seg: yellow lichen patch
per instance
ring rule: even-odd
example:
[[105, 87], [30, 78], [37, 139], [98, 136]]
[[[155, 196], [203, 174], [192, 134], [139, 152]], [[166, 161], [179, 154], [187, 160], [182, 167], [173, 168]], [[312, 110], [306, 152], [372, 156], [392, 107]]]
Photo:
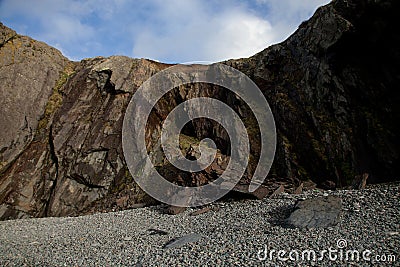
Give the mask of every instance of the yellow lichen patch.
[[70, 75], [71, 76], [74, 72], [74, 66], [72, 62], [68, 63], [64, 69], [60, 74], [60, 76], [55, 85], [53, 89], [52, 95], [50, 97], [46, 105], [44, 113], [38, 124], [38, 131], [39, 131], [46, 128], [51, 117], [60, 106], [61, 106], [62, 102], [62, 96], [60, 92], [60, 90], [67, 81]]
[[14, 63], [15, 57], [15, 47], [14, 40], [11, 40], [3, 45], [3, 46], [0, 50], [0, 65], [9, 65]]
[[70, 75], [74, 74], [75, 70], [75, 64], [72, 62], [68, 62], [65, 67], [63, 71], [63, 72], [69, 76], [72, 76]]

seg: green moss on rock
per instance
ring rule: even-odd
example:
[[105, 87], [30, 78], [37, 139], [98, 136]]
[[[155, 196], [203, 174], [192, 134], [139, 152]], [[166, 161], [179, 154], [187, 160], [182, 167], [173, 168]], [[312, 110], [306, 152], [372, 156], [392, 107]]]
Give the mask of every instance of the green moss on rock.
[[60, 74], [59, 79], [57, 80], [52, 93], [46, 105], [44, 113], [38, 124], [38, 132], [39, 132], [44, 129], [46, 129], [51, 117], [62, 104], [62, 95], [60, 91], [61, 89], [66, 83], [68, 79], [74, 72], [72, 64], [68, 64], [65, 68]]

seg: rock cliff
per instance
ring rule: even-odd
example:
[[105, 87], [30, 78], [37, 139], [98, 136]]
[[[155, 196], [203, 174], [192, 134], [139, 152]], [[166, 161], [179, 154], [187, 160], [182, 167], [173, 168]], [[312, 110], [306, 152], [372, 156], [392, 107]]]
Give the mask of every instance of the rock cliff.
[[[369, 172], [370, 182], [381, 182], [398, 179], [399, 167], [399, 94], [397, 88], [400, 81], [400, 57], [399, 48], [400, 35], [396, 27], [396, 16], [400, 10], [398, 1], [336, 0], [318, 9], [311, 19], [301, 24], [296, 32], [284, 42], [270, 47], [248, 59], [229, 60], [223, 63], [238, 69], [248, 75], [261, 89], [268, 101], [274, 114], [278, 137], [276, 156], [266, 184], [284, 180], [290, 186], [296, 186], [301, 180], [311, 180], [321, 186], [329, 180], [336, 188], [350, 185], [356, 175]], [[63, 57], [61, 53], [45, 44], [17, 34], [0, 23], [0, 127], [0, 219], [84, 214], [89, 212], [131, 208], [140, 203], [155, 203], [135, 183], [126, 166], [121, 147], [121, 130], [125, 110], [133, 94], [144, 81], [170, 65], [147, 60], [116, 56], [105, 58], [101, 57], [72, 62]], [[200, 96], [208, 96], [222, 100], [233, 108], [243, 120], [250, 136], [252, 157], [242, 183], [246, 184], [254, 170], [259, 150], [259, 132], [253, 116], [244, 102], [222, 88], [204, 84], [193, 84], [174, 89], [162, 98], [154, 109], [149, 121], [146, 138], [149, 148], [157, 148], [161, 124], [173, 107], [186, 100]], [[193, 147], [200, 138], [209, 137], [215, 140], [218, 148], [218, 158], [210, 169], [195, 174], [185, 173], [159, 161], [159, 170], [167, 178], [177, 183], [191, 186], [207, 183], [222, 171], [229, 157], [229, 139], [223, 129], [215, 122], [198, 119], [183, 131], [181, 147], [187, 154], [193, 153]]]
[[350, 183], [356, 174], [371, 173], [370, 182], [383, 182], [398, 177], [399, 169], [399, 147], [398, 132], [399, 107], [395, 103], [400, 100], [397, 88], [399, 82], [400, 58], [398, 44], [400, 36], [396, 28], [395, 13], [400, 10], [397, 1], [334, 1], [330, 4], [319, 8], [311, 19], [301, 24], [298, 30], [283, 43], [270, 47], [248, 59], [234, 60], [226, 62], [245, 73], [254, 80], [263, 91], [273, 110], [278, 130], [278, 143], [275, 165], [278, 176], [288, 177], [295, 176], [308, 177], [319, 184], [328, 179], [334, 181], [339, 188]]

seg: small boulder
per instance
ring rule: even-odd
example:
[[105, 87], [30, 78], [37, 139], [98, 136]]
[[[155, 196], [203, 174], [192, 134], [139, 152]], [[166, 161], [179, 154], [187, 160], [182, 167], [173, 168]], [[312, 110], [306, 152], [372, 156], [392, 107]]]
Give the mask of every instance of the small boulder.
[[280, 185], [270, 196], [270, 198], [272, 198], [283, 193], [284, 191], [285, 190], [283, 185]]
[[247, 185], [238, 184], [234, 186], [232, 190], [233, 191], [241, 193], [250, 197], [256, 198], [260, 200], [264, 198], [271, 193], [269, 189], [265, 186], [264, 185], [260, 185], [255, 191], [251, 192], [249, 190], [249, 186]]
[[319, 197], [305, 200], [297, 202], [294, 210], [286, 221], [286, 222], [289, 227], [302, 228], [322, 228], [332, 226], [338, 224], [340, 220], [340, 216], [342, 208], [342, 199], [338, 197], [332, 196], [326, 197]]
[[162, 247], [165, 249], [169, 249], [174, 248], [181, 247], [189, 243], [193, 243], [196, 242], [201, 239], [202, 236], [198, 234], [194, 233], [192, 233], [181, 237], [170, 240], [170, 241]]
[[311, 180], [306, 180], [305, 182], [304, 180], [303, 186], [303, 190], [311, 190], [316, 189], [317, 185], [316, 183], [315, 183]]
[[129, 200], [129, 196], [128, 195], [124, 195], [126, 196], [123, 196], [119, 198], [115, 201], [117, 206], [120, 208], [123, 208], [127, 206], [127, 201]]
[[210, 207], [205, 207], [188, 214], [191, 216], [196, 216], [201, 214], [206, 213], [212, 210]]
[[168, 206], [167, 211], [166, 209], [166, 213], [172, 215], [176, 215], [182, 213], [186, 210], [186, 207], [172, 206]]
[[301, 194], [303, 191], [303, 183], [302, 183], [295, 189], [294, 194]]

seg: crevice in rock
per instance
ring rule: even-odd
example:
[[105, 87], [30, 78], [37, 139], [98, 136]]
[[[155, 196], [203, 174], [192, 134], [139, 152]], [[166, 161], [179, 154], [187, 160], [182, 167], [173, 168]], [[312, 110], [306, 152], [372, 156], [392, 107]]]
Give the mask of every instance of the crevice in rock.
[[113, 171], [117, 173], [117, 169], [115, 165], [114, 167], [114, 165], [108, 158], [108, 153], [105, 158], [104, 165], [105, 166], [106, 164], [110, 164], [109, 165], [113, 170]]
[[107, 152], [111, 149], [107, 148], [103, 148], [102, 147], [98, 148], [94, 148], [87, 151], [82, 154], [84, 155], [88, 155], [92, 153], [99, 152]]
[[111, 92], [112, 95], [127, 94], [128, 94], [130, 93], [123, 90], [117, 89], [119, 90], [113, 90], [115, 91]]
[[55, 148], [53, 138], [54, 140], [53, 133], [53, 125], [50, 125], [48, 140], [49, 144], [50, 154], [50, 158], [53, 162], [55, 165], [56, 170], [55, 177], [54, 181], [49, 191], [49, 198], [45, 206], [45, 208], [44, 212], [45, 216], [49, 216], [50, 206], [51, 203], [54, 196], [54, 195], [58, 180], [59, 168], [59, 161], [55, 151]]
[[111, 69], [103, 69], [98, 71], [94, 71], [89, 74], [89, 78], [95, 79], [97, 83], [97, 87], [98, 89], [101, 93], [103, 95], [109, 94], [114, 95], [126, 93], [125, 91], [121, 90], [116, 90], [115, 88], [115, 84], [111, 81], [112, 71]]
[[106, 150], [105, 153], [105, 157], [104, 155], [102, 170], [105, 170], [107, 166], [109, 153], [109, 150]]
[[97, 185], [89, 182], [82, 176], [78, 174], [72, 174], [69, 178], [75, 181], [80, 184], [84, 185], [85, 186], [92, 189], [99, 188], [104, 188], [104, 186]]
[[54, 138], [52, 133], [53, 129], [53, 128], [52, 124], [50, 127], [49, 134], [49, 140], [50, 154], [51, 158], [55, 164], [58, 172], [59, 162], [59, 161], [55, 151], [55, 148], [53, 140]]

